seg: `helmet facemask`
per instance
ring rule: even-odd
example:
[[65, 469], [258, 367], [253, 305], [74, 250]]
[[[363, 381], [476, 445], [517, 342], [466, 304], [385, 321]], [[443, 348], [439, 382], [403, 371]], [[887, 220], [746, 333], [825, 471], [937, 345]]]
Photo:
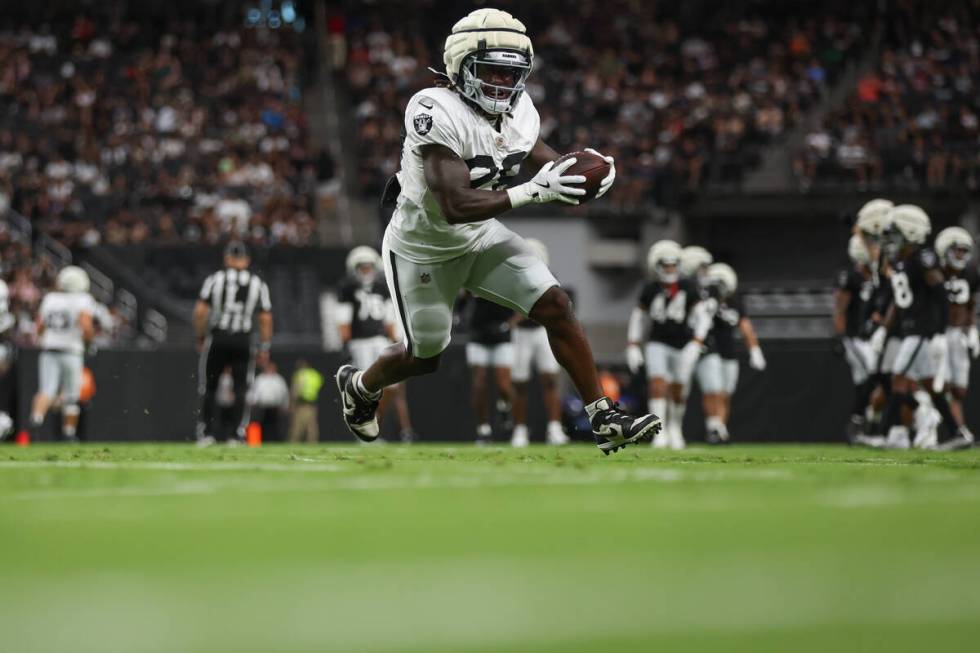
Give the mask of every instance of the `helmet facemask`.
[[464, 59], [460, 66], [460, 78], [456, 84], [464, 96], [478, 105], [484, 111], [493, 115], [511, 112], [525, 88], [525, 82], [531, 70], [531, 61], [527, 54], [518, 51], [505, 49], [478, 50]]
[[354, 271], [355, 276], [362, 286], [371, 286], [377, 278], [377, 268], [372, 262], [361, 262], [356, 267]]
[[946, 254], [946, 262], [953, 270], [961, 271], [965, 269], [972, 255], [972, 248], [962, 244], [955, 244], [949, 248]]
[[671, 284], [677, 281], [679, 277], [679, 259], [670, 257], [664, 257], [657, 261], [655, 265], [655, 272], [658, 280], [662, 283]]

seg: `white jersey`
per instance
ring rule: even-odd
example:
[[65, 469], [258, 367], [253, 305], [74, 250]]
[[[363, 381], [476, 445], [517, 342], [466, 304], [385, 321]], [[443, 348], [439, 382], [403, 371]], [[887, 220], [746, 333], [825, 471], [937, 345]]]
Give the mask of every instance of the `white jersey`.
[[84, 354], [85, 345], [79, 323], [79, 315], [84, 312], [93, 315], [95, 311], [95, 300], [87, 293], [50, 292], [42, 300], [39, 312], [44, 328], [40, 341], [40, 345], [42, 349]]
[[429, 144], [444, 145], [463, 159], [470, 169], [471, 188], [505, 190], [519, 171], [521, 164], [539, 138], [540, 119], [532, 101], [526, 93], [522, 94], [512, 114], [502, 116], [499, 131], [480, 113], [464, 101], [456, 91], [444, 88], [430, 88], [419, 92], [408, 103], [405, 115], [406, 137], [402, 149], [401, 169], [398, 175], [401, 191], [388, 231], [390, 249], [414, 263], [433, 263], [449, 260], [479, 249], [481, 243], [503, 226], [495, 219], [455, 225], [447, 222], [434, 195], [428, 189], [424, 177], [421, 146]]

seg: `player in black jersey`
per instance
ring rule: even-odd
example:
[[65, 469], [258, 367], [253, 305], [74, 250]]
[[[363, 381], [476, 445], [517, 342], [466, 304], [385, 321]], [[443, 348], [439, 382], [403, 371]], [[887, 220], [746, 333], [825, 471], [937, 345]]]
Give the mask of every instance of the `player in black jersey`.
[[848, 245], [849, 267], [839, 272], [834, 293], [834, 328], [851, 372], [854, 389], [854, 398], [848, 433], [849, 440], [866, 431], [866, 412], [875, 379], [877, 357], [868, 339], [875, 287], [873, 281], [869, 254], [860, 236], [852, 235]]
[[[512, 329], [516, 314], [513, 310], [479, 297], [468, 296], [462, 309], [469, 312], [469, 341], [466, 347], [466, 354], [472, 377], [472, 404], [477, 422], [476, 443], [482, 446], [493, 442], [493, 433], [490, 421], [489, 398], [490, 394], [488, 377], [492, 368], [493, 381], [497, 390], [496, 408], [502, 429], [510, 434], [512, 427], [511, 409], [513, 397], [513, 388], [511, 380], [511, 368], [513, 364], [513, 346], [511, 340]], [[528, 441], [511, 442], [514, 447], [527, 447]]]
[[[337, 297], [338, 301], [337, 322], [340, 338], [348, 350], [354, 366], [364, 370], [373, 363], [387, 347], [401, 339], [387, 285], [383, 278], [381, 257], [372, 247], [360, 246], [351, 250], [346, 259], [347, 275], [338, 288]], [[394, 405], [399, 424], [401, 442], [408, 443], [414, 441], [416, 437], [411, 421], [403, 384], [395, 384], [383, 396], [378, 409], [379, 420], [384, 416], [389, 405]]]
[[[886, 408], [883, 423], [886, 434], [885, 439], [859, 436], [857, 442], [894, 448], [907, 448], [911, 446], [930, 448], [936, 446], [937, 428], [941, 419], [955, 431], [956, 424], [945, 397], [933, 386], [938, 372], [942, 376], [947, 347], [945, 333], [948, 316], [948, 303], [938, 256], [925, 244], [932, 227], [929, 218], [921, 208], [911, 205], [898, 205], [887, 214], [891, 226], [884, 245], [891, 264], [884, 272], [890, 282], [892, 299], [883, 322], [872, 335], [872, 346], [880, 353], [889, 327], [895, 325], [902, 340], [894, 361], [891, 392]], [[910, 438], [909, 427], [914, 421], [916, 430], [914, 442]]]
[[[263, 365], [268, 359], [273, 327], [269, 289], [263, 280], [249, 269], [251, 260], [246, 246], [241, 241], [232, 241], [226, 247], [224, 254], [224, 268], [210, 275], [205, 281], [194, 309], [193, 321], [200, 356], [198, 380], [201, 405], [197, 430], [197, 437], [199, 446], [208, 446], [215, 442], [214, 433], [215, 395], [221, 374], [225, 367], [230, 367], [234, 384], [234, 403], [232, 409], [235, 420], [238, 424], [235, 437], [229, 443], [243, 442], [250, 412], [244, 398], [251, 383], [256, 362]], [[257, 357], [253, 343], [253, 329], [257, 324], [259, 337]]]
[[[652, 246], [648, 255], [648, 268], [653, 278], [643, 288], [636, 307], [631, 314], [628, 331], [627, 362], [634, 373], [639, 371], [644, 360], [649, 384], [649, 408], [661, 410], [657, 415], [665, 415], [665, 428], [654, 439], [653, 446], [679, 448], [685, 447], [682, 426], [689, 383], [711, 323], [711, 317], [701, 306], [701, 291], [696, 280], [679, 276], [679, 267], [682, 249], [675, 241], [661, 240]], [[645, 352], [640, 346], [646, 339]]]
[[940, 449], [952, 449], [967, 448], [974, 445], [974, 436], [965, 425], [962, 402], [966, 398], [970, 373], [971, 359], [980, 355], [980, 336], [975, 322], [976, 296], [980, 282], [976, 265], [971, 259], [974, 249], [974, 241], [970, 233], [960, 227], [949, 227], [938, 234], [934, 245], [946, 276], [945, 284], [949, 303], [949, 321], [946, 333], [948, 348], [948, 365], [949, 369], [947, 389], [951, 395], [950, 405], [954, 418], [960, 423], [959, 434], [940, 445]]
[[706, 342], [706, 352], [698, 362], [697, 371], [698, 382], [703, 394], [707, 442], [711, 444], [720, 444], [729, 442], [728, 420], [730, 415], [731, 401], [739, 375], [739, 363], [736, 348], [736, 330], [740, 332], [748, 350], [750, 367], [758, 371], [765, 370], [766, 362], [752, 323], [746, 315], [741, 297], [736, 294], [738, 283], [736, 272], [726, 263], [715, 263], [708, 267], [706, 278], [707, 304], [713, 304], [713, 323]]

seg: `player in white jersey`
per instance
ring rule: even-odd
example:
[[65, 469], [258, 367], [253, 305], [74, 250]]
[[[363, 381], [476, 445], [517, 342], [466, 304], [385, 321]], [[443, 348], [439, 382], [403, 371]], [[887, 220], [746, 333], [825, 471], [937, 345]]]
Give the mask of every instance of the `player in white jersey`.
[[39, 388], [33, 399], [31, 415], [31, 428], [39, 429], [56, 398], [60, 402], [62, 414], [62, 436], [74, 442], [80, 411], [78, 403], [81, 384], [85, 348], [94, 335], [93, 313], [95, 309], [94, 300], [89, 293], [89, 279], [84, 270], [75, 266], [67, 266], [60, 271], [56, 280], [56, 291], [48, 293], [42, 300], [37, 319], [40, 349], [39, 364]]
[[[599, 448], [606, 453], [650, 437], [660, 428], [658, 416], [629, 417], [602, 394], [590, 346], [573, 313], [571, 303], [543, 261], [536, 257], [522, 238], [495, 219], [504, 212], [529, 204], [559, 201], [577, 205], [585, 177], [564, 174], [575, 158], [555, 164], [558, 154], [540, 139], [538, 114], [531, 99], [523, 91], [533, 63], [533, 49], [523, 24], [507, 13], [494, 9], [479, 9], [455, 23], [444, 49], [448, 87], [421, 90], [407, 104], [397, 204], [382, 245], [387, 280], [405, 332], [403, 347], [389, 349], [364, 371], [346, 365], [338, 370], [337, 381], [344, 403], [344, 420], [356, 436], [369, 442], [377, 437], [376, 407], [384, 388], [413, 376], [434, 372], [450, 339], [453, 304], [461, 288], [532, 318], [546, 328], [553, 351], [583, 397]], [[606, 157], [611, 169], [598, 194], [607, 191], [616, 176], [611, 157]], [[523, 165], [533, 176], [529, 182], [511, 186]]]
[[9, 338], [16, 320], [9, 310], [9, 290], [6, 282], [0, 279], [0, 440], [2, 440], [13, 432], [14, 423], [12, 418], [15, 390], [15, 382], [13, 378], [13, 364], [14, 350]]

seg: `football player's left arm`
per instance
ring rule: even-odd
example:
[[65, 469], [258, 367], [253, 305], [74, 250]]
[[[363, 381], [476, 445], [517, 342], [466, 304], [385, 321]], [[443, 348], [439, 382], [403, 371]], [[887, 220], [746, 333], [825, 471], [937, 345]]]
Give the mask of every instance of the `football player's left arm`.
[[[522, 165], [534, 176], [545, 164], [560, 157], [559, 153], [549, 146], [540, 137], [535, 144]], [[586, 148], [585, 151], [601, 157], [610, 165], [610, 171], [602, 182], [596, 198], [600, 197], [606, 193], [615, 181], [616, 173], [614, 160], [612, 156], [606, 156], [591, 148]]]
[[259, 336], [259, 349], [258, 362], [263, 364], [268, 361], [273, 331], [273, 318], [271, 310], [263, 310], [258, 313], [257, 317]]
[[949, 315], [949, 303], [948, 294], [945, 285], [945, 277], [942, 271], [938, 268], [930, 268], [925, 271], [925, 279], [930, 295], [930, 301], [935, 305], [937, 313], [940, 317], [939, 333], [944, 334], [948, 325]]
[[748, 318], [743, 316], [739, 322], [739, 328], [748, 348], [750, 356], [750, 367], [760, 371], [765, 369], [767, 363], [760, 346], [757, 335], [751, 322]]

